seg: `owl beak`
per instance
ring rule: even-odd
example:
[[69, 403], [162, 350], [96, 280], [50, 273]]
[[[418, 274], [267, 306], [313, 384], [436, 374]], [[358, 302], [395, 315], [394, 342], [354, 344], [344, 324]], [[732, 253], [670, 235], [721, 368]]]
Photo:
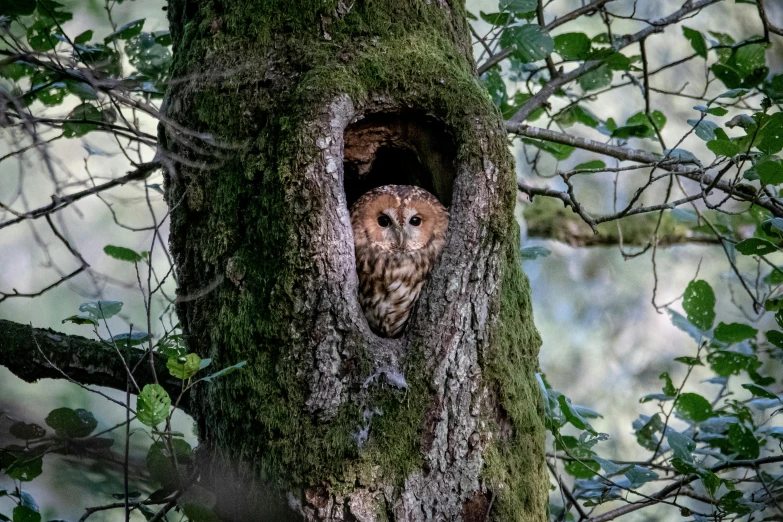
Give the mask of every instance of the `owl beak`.
[[406, 237], [405, 233], [404, 228], [399, 228], [395, 227], [394, 232], [398, 245], [398, 249], [402, 252], [405, 248], [406, 244]]

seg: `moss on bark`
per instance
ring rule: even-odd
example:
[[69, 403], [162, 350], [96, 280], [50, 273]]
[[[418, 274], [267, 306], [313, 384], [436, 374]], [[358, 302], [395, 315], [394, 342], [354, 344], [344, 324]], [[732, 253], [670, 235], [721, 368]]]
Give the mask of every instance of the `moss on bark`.
[[[539, 341], [531, 319], [528, 283], [519, 265], [518, 233], [513, 222], [514, 179], [503, 127], [490, 99], [476, 78], [462, 2], [411, 0], [340, 1], [270, 0], [171, 0], [169, 13], [174, 44], [173, 82], [166, 99], [166, 113], [177, 125], [167, 125], [164, 146], [183, 160], [170, 170], [167, 195], [172, 211], [171, 245], [177, 263], [182, 295], [195, 295], [223, 277], [223, 283], [203, 297], [183, 301], [179, 310], [190, 348], [222, 365], [248, 360], [247, 370], [198, 391], [193, 408], [204, 441], [290, 491], [305, 490], [294, 502], [318, 520], [319, 503], [343, 502], [355, 517], [365, 501], [384, 516], [401, 520], [406, 490], [449, 448], [441, 439], [443, 417], [455, 416], [439, 379], [442, 328], [455, 332], [454, 350], [476, 360], [477, 375], [461, 373], [459, 388], [487, 421], [476, 424], [477, 442], [457, 441], [479, 468], [488, 450], [486, 469], [455, 487], [464, 501], [470, 493], [498, 497], [491, 515], [500, 520], [545, 520], [546, 479], [541, 472], [544, 436], [534, 374]], [[342, 111], [358, 116], [377, 111], [413, 111], [438, 118], [457, 148], [453, 226], [459, 230], [424, 295], [408, 336], [400, 344], [371, 338], [340, 263], [353, 254], [350, 238], [338, 221], [347, 215], [343, 194], [329, 182], [331, 143], [324, 131]], [[405, 378], [407, 389], [393, 386], [382, 371], [390, 365]], [[360, 448], [356, 436], [367, 426], [370, 437]], [[461, 266], [460, 249], [471, 253]], [[335, 109], [336, 100], [352, 109]]]

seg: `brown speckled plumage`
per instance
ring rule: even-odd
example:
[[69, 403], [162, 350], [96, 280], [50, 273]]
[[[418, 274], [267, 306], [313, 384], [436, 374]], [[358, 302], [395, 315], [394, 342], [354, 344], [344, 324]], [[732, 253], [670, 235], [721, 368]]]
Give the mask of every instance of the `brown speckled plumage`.
[[403, 185], [386, 185], [367, 192], [354, 203], [350, 212], [355, 244], [356, 263], [359, 280], [359, 300], [371, 329], [380, 336], [395, 337], [402, 332], [427, 276], [439, 259], [444, 243], [449, 216], [447, 211], [433, 195], [420, 187]]

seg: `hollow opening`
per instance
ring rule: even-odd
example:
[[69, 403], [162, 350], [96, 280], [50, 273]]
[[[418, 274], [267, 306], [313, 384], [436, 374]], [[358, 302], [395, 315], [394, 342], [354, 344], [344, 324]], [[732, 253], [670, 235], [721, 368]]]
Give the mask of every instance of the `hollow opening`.
[[420, 186], [435, 195], [445, 207], [450, 207], [456, 171], [456, 147], [445, 127], [437, 120], [420, 113], [410, 112], [372, 114], [348, 126], [344, 134], [344, 187], [349, 208], [362, 194], [376, 187], [392, 184]]

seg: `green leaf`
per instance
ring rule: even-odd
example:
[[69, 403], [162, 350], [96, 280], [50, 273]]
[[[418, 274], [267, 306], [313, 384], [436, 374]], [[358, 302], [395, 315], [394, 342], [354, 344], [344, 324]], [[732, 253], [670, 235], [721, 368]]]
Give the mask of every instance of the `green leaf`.
[[674, 361], [680, 362], [689, 366], [703, 366], [701, 359], [697, 357], [684, 356], [680, 357], [674, 358]]
[[27, 37], [28, 43], [33, 50], [46, 52], [54, 49], [58, 42], [52, 33], [53, 25], [42, 20], [38, 20], [27, 29]]
[[140, 19], [131, 22], [125, 25], [108, 35], [103, 41], [107, 44], [117, 40], [127, 40], [141, 33], [145, 21], [144, 19]]
[[89, 42], [93, 36], [93, 31], [91, 30], [87, 30], [77, 36], [73, 39], [74, 44], [85, 44]]
[[752, 431], [739, 423], [729, 425], [728, 436], [729, 441], [734, 449], [742, 458], [749, 459], [755, 459], [759, 457], [760, 453], [760, 448], [759, 443]]
[[492, 68], [483, 75], [482, 80], [490, 95], [494, 104], [499, 107], [503, 106], [509, 100], [505, 83], [497, 68]]
[[722, 107], [715, 107], [711, 108], [707, 108], [702, 112], [704, 112], [711, 115], [719, 116], [725, 116], [728, 112], [728, 110]]
[[742, 384], [742, 387], [748, 390], [755, 396], [778, 400], [779, 401], [781, 400], [775, 393], [768, 389], [760, 385], [748, 383], [744, 383], [746, 384]]
[[598, 463], [605, 472], [610, 475], [615, 474], [622, 470], [623, 468], [616, 464], [610, 461], [594, 455], [593, 460]]
[[717, 79], [718, 78], [728, 89], [735, 89], [743, 86], [742, 78], [737, 71], [729, 66], [718, 63], [712, 66], [711, 70]]
[[741, 371], [753, 372], [762, 364], [755, 355], [749, 355], [737, 352], [725, 350], [718, 350], [711, 353], [707, 356], [707, 361], [715, 373], [722, 377], [727, 377], [731, 375], [739, 375]]
[[678, 398], [676, 402], [676, 408], [679, 414], [686, 420], [694, 422], [701, 422], [708, 419], [714, 414], [710, 402], [700, 395], [693, 393], [683, 393]]
[[573, 408], [571, 404], [570, 399], [563, 395], [558, 396], [558, 403], [563, 414], [568, 422], [578, 429], [591, 431], [589, 424], [580, 414], [580, 413]]
[[500, 0], [499, 5], [499, 10], [504, 11], [518, 13], [529, 13], [535, 11], [537, 8], [537, 0]]
[[691, 338], [700, 343], [703, 338], [703, 332], [688, 321], [688, 319], [672, 309], [668, 309], [672, 323], [675, 326], [682, 331], [688, 334]]
[[649, 125], [626, 125], [617, 128], [611, 133], [611, 137], [619, 139], [640, 138], [652, 137], [654, 134], [654, 130]]
[[701, 280], [690, 282], [685, 291], [683, 302], [683, 307], [691, 324], [703, 331], [711, 330], [715, 317], [715, 313], [714, 309], [716, 301], [714, 293], [708, 282]]
[[605, 169], [607, 164], [601, 160], [594, 160], [579, 164], [574, 167], [574, 170], [591, 169]]
[[743, 255], [766, 255], [777, 251], [777, 248], [774, 244], [767, 240], [759, 238], [748, 238], [736, 244], [735, 249]]
[[625, 475], [631, 483], [629, 487], [634, 488], [642, 484], [655, 480], [659, 477], [658, 474], [647, 468], [635, 464], [632, 468], [625, 472]]
[[663, 428], [663, 423], [660, 418], [659, 414], [656, 414], [648, 418], [640, 414], [639, 418], [633, 422], [633, 427], [635, 431], [637, 441], [639, 445], [651, 451], [655, 450], [658, 442], [657, 437], [654, 435]]
[[18, 459], [5, 470], [9, 478], [23, 482], [30, 482], [42, 474], [42, 465], [43, 457], [23, 454], [17, 455]]
[[781, 164], [780, 159], [776, 157], [772, 157], [755, 165], [755, 170], [759, 176], [762, 183], [764, 184], [777, 185], [783, 183], [783, 164]]
[[758, 70], [766, 67], [766, 52], [767, 44], [756, 43], [737, 47], [734, 51], [730, 61], [743, 77], [747, 77], [753, 74]]
[[674, 386], [670, 376], [667, 372], [663, 372], [658, 378], [664, 380], [664, 385], [662, 389], [663, 393], [667, 396], [674, 396], [678, 390]]
[[581, 123], [591, 128], [597, 128], [601, 121], [589, 110], [579, 105], [575, 105], [558, 114], [555, 118], [555, 121], [563, 127], [568, 127], [576, 123]]
[[770, 330], [765, 333], [765, 335], [768, 341], [779, 348], [783, 349], [783, 333], [774, 330]]
[[721, 156], [732, 157], [739, 153], [739, 146], [735, 142], [722, 140], [713, 140], [706, 143], [707, 148], [715, 154]]
[[102, 122], [102, 113], [98, 108], [88, 103], [82, 103], [72, 110], [65, 120], [62, 127], [64, 136], [68, 138], [79, 137], [99, 128], [98, 123]]
[[122, 261], [126, 261], [136, 263], [142, 260], [142, 256], [133, 250], [128, 248], [111, 245], [104, 246], [104, 252], [111, 257]]
[[70, 322], [79, 325], [89, 324], [95, 326], [99, 325], [95, 317], [90, 315], [84, 315], [80, 314], [71, 316], [62, 320], [62, 323]]
[[769, 155], [778, 154], [783, 148], [783, 112], [778, 112], [763, 119], [758, 131], [756, 138], [755, 145], [757, 149]]
[[585, 33], [566, 33], [554, 37], [554, 49], [564, 60], [584, 60], [588, 58], [591, 48], [591, 42]]
[[590, 459], [584, 458], [579, 461], [569, 461], [564, 464], [565, 471], [570, 475], [578, 479], [588, 479], [593, 477], [600, 469], [600, 464]]
[[[158, 43], [156, 38], [151, 33], [142, 33], [128, 40], [125, 49], [129, 61], [137, 70], [151, 81], [156, 82], [160, 81], [167, 77], [172, 58], [171, 53], [167, 46]], [[161, 90], [165, 87], [161, 85]]]
[[716, 474], [709, 470], [700, 470], [698, 473], [701, 481], [704, 487], [709, 493], [713, 497], [717, 490], [721, 483], [721, 480]]
[[155, 426], [165, 420], [169, 413], [171, 405], [171, 400], [166, 390], [157, 384], [149, 384], [144, 386], [141, 393], [137, 398], [137, 417], [139, 421], [148, 426]]
[[170, 489], [179, 485], [179, 472], [176, 465], [185, 466], [192, 460], [192, 449], [188, 443], [180, 438], [170, 440], [170, 444], [159, 441], [154, 442], [150, 447], [146, 459], [146, 465], [152, 479], [160, 483], [164, 489]]
[[521, 255], [523, 260], [532, 260], [541, 257], [546, 257], [550, 255], [551, 251], [545, 247], [539, 246], [533, 246], [529, 247], [525, 247], [521, 249]]
[[83, 409], [74, 409], [63, 407], [51, 411], [45, 420], [46, 424], [53, 428], [58, 436], [66, 438], [84, 438], [94, 431], [97, 426], [97, 421], [91, 412]]
[[99, 96], [96, 90], [88, 84], [84, 82], [79, 82], [71, 80], [68, 80], [64, 83], [67, 87], [68, 92], [77, 96], [82, 100], [97, 100]]
[[170, 31], [155, 31], [151, 33], [156, 43], [163, 46], [168, 46], [172, 45], [172, 41]]
[[767, 235], [772, 236], [783, 237], [783, 218], [771, 218], [763, 221], [760, 226], [762, 231]]
[[583, 90], [587, 91], [600, 89], [611, 84], [613, 76], [612, 70], [605, 63], [596, 69], [585, 74], [578, 79], [578, 83]]
[[508, 25], [513, 18], [512, 14], [507, 12], [499, 13], [486, 13], [480, 10], [479, 14], [482, 20], [492, 25], [499, 26], [504, 26]]
[[[709, 34], [714, 37], [718, 41], [713, 44], [715, 45], [730, 46], [736, 42], [729, 34], [719, 32], [709, 31]], [[729, 48], [722, 48], [716, 50], [720, 62], [724, 63], [728, 61], [732, 54], [732, 50]]]
[[621, 71], [627, 71], [631, 69], [631, 59], [619, 52], [614, 52], [608, 56], [605, 60], [605, 65], [610, 69], [614, 71], [618, 70]]
[[763, 279], [766, 283], [770, 285], [775, 286], [779, 285], [783, 283], [783, 267], [779, 267], [773, 268]]
[[199, 381], [211, 382], [216, 379], [231, 373], [242, 368], [247, 364], [245, 360], [240, 362], [233, 365], [225, 368], [208, 376], [199, 379]]
[[540, 140], [536, 140], [528, 138], [523, 138], [522, 141], [527, 144], [534, 146], [550, 154], [558, 160], [562, 161], [568, 158], [573, 152], [575, 148], [571, 146]]
[[21, 16], [25, 16], [33, 14], [36, 8], [36, 0], [0, 0], [0, 15], [11, 16], [9, 17]]
[[663, 130], [667, 120], [664, 114], [658, 110], [653, 110], [649, 116], [644, 112], [638, 112], [626, 120], [626, 125], [644, 125], [650, 128], [650, 136], [654, 136], [654, 129], [652, 124], [654, 123], [658, 130]]
[[185, 380], [189, 379], [198, 372], [200, 368], [201, 359], [196, 353], [190, 353], [185, 356], [174, 358], [169, 358], [167, 362], [167, 367], [172, 376], [179, 379]]
[[545, 29], [536, 24], [525, 24], [527, 25], [509, 27], [504, 30], [500, 38], [500, 44], [503, 49], [512, 49], [511, 55], [515, 57], [524, 63], [530, 63], [543, 59], [551, 53], [554, 49], [554, 41]]
[[28, 507], [23, 505], [18, 505], [13, 510], [13, 522], [41, 522], [42, 518], [40, 513]]
[[32, 440], [41, 438], [45, 436], [46, 430], [40, 426], [34, 423], [16, 422], [10, 426], [9, 430], [11, 435], [19, 439], [26, 440]]
[[699, 31], [683, 26], [683, 31], [684, 35], [688, 40], [696, 54], [705, 59], [707, 58], [707, 54], [708, 48], [704, 36]]
[[675, 456], [687, 462], [693, 462], [692, 452], [695, 450], [696, 446], [695, 442], [691, 438], [687, 436], [672, 430], [667, 430], [667, 439], [669, 444], [672, 449]]
[[756, 329], [744, 324], [736, 323], [726, 324], [721, 321], [714, 331], [714, 337], [718, 340], [727, 343], [734, 344], [749, 339], [755, 338], [758, 332]]
[[122, 347], [139, 345], [145, 342], [150, 338], [147, 332], [139, 331], [129, 333], [127, 332], [112, 336], [111, 340]]
[[81, 304], [79, 308], [80, 312], [85, 312], [98, 319], [107, 319], [112, 317], [121, 311], [123, 303], [118, 301], [106, 301], [98, 300]]
[[713, 122], [706, 120], [700, 120], [690, 119], [686, 122], [695, 128], [695, 134], [700, 138], [705, 141], [714, 140], [716, 139], [715, 130], [719, 126]]
[[665, 154], [669, 157], [677, 160], [682, 163], [690, 163], [700, 165], [698, 158], [691, 152], [687, 150], [679, 148], [673, 149], [665, 149]]

